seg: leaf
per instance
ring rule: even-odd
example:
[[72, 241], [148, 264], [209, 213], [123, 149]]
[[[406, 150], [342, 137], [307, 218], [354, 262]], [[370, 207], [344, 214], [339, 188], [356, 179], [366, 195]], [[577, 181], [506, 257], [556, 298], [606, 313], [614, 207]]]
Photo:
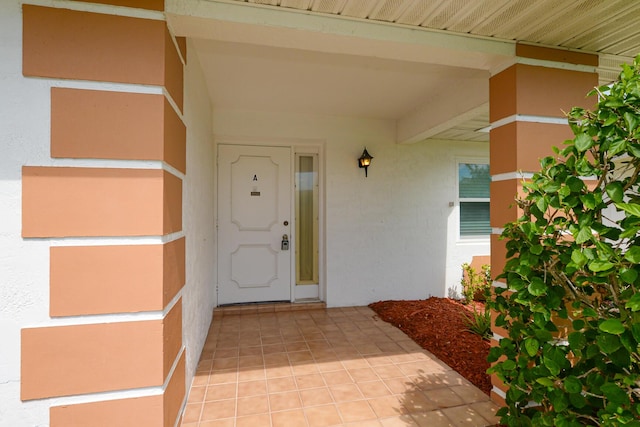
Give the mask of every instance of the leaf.
[[586, 400], [582, 394], [569, 394], [569, 399], [572, 405], [578, 409], [582, 408], [586, 406]]
[[574, 141], [576, 149], [580, 152], [583, 152], [587, 150], [592, 146], [594, 142], [592, 138], [588, 135], [584, 133], [580, 133], [575, 137]]
[[603, 353], [608, 354], [613, 353], [621, 347], [621, 343], [617, 336], [613, 335], [599, 335], [596, 337], [596, 341], [599, 348]]
[[500, 364], [500, 366], [503, 370], [508, 371], [514, 370], [516, 367], [516, 363], [512, 360], [506, 360]]
[[[549, 394], [549, 399], [555, 412], [556, 410], [558, 414], [563, 414], [562, 413], [568, 406], [568, 400], [566, 395], [559, 389], [554, 389]], [[556, 422], [559, 427], [568, 427], [567, 423], [557, 422], [563, 419], [562, 415], [561, 415], [556, 418]]]
[[554, 360], [545, 357], [543, 361], [544, 361], [544, 366], [548, 369], [551, 374], [551, 375], [556, 376], [560, 373], [561, 369], [560, 365], [558, 365]]
[[612, 96], [608, 97], [604, 103], [605, 107], [615, 108], [624, 106], [624, 102], [621, 98]]
[[633, 334], [626, 333], [622, 333], [624, 334], [620, 335], [620, 339], [621, 343], [626, 351], [627, 351], [627, 355], [629, 355], [629, 353], [634, 353], [637, 349], [637, 342], [633, 336]]
[[622, 347], [610, 355], [611, 360], [614, 365], [621, 367], [625, 367], [630, 365], [630, 355], [626, 348]]
[[581, 158], [576, 164], [576, 169], [578, 173], [582, 176], [588, 176], [593, 175], [595, 167], [585, 158]]
[[594, 272], [600, 272], [609, 270], [615, 266], [616, 265], [608, 261], [596, 260], [590, 262], [588, 266], [589, 270], [593, 271]]
[[636, 292], [629, 300], [625, 305], [625, 308], [627, 308], [634, 312], [639, 311], [640, 311], [640, 294]]
[[565, 378], [563, 383], [564, 385], [565, 390], [569, 393], [580, 393], [582, 390], [582, 384], [580, 380], [576, 377], [574, 376], [567, 376], [569, 377]]
[[536, 355], [538, 351], [539, 347], [539, 343], [537, 339], [533, 338], [526, 338], [524, 342], [524, 346], [527, 353], [530, 357], [532, 357]]
[[541, 329], [535, 329], [534, 333], [537, 339], [542, 342], [550, 341], [553, 337], [551, 333], [549, 331]]
[[621, 321], [617, 319], [608, 319], [603, 322], [599, 324], [599, 329], [604, 332], [615, 335], [620, 335], [625, 331], [625, 327]]
[[572, 324], [574, 330], [578, 331], [584, 328], [585, 324], [584, 320], [581, 319], [577, 319], [573, 321]]
[[567, 359], [567, 356], [565, 352], [562, 347], [557, 346], [553, 346], [549, 351], [550, 356], [561, 368], [564, 367], [568, 367], [569, 363]]
[[593, 236], [591, 229], [588, 227], [581, 227], [577, 235], [575, 237], [576, 243], [581, 244], [591, 240]]
[[528, 290], [530, 294], [536, 296], [540, 296], [545, 294], [547, 290], [547, 285], [540, 278], [536, 277], [534, 277], [531, 282], [528, 286]]
[[573, 332], [569, 334], [568, 338], [569, 346], [571, 350], [579, 350], [583, 349], [586, 345], [586, 339], [584, 335], [580, 332]]
[[634, 339], [638, 342], [640, 342], [640, 323], [633, 323], [631, 327], [631, 331]]
[[627, 142], [623, 139], [617, 139], [610, 143], [610, 145], [608, 151], [609, 156], [614, 156], [622, 151], [626, 149]]
[[570, 176], [566, 181], [567, 186], [569, 187], [572, 192], [577, 193], [581, 191], [585, 186], [584, 182], [580, 179], [576, 177], [572, 176]]
[[592, 210], [595, 209], [596, 205], [596, 201], [594, 196], [593, 193], [589, 193], [584, 195], [580, 196], [580, 199], [586, 209]]
[[607, 383], [599, 387], [609, 401], [617, 406], [621, 406], [629, 403], [629, 398], [625, 391], [618, 386], [617, 384], [613, 383]]
[[636, 280], [638, 276], [638, 272], [635, 270], [631, 268], [622, 268], [619, 272], [620, 277], [625, 283], [630, 284], [634, 283]]
[[618, 203], [622, 203], [624, 194], [623, 186], [621, 182], [617, 181], [613, 181], [608, 184], [605, 188], [606, 193], [613, 202]]
[[555, 385], [555, 384], [553, 380], [547, 377], [539, 377], [541, 378], [537, 378], [536, 381], [537, 382], [542, 385], [548, 387], [554, 387]]
[[582, 251], [578, 249], [574, 249], [571, 255], [571, 259], [575, 265], [581, 268], [587, 263], [587, 258], [582, 252]]
[[541, 212], [545, 212], [547, 208], [548, 204], [545, 198], [543, 196], [536, 201], [536, 206]]
[[630, 112], [625, 112], [623, 115], [625, 123], [626, 123], [628, 132], [631, 133], [635, 130], [639, 123], [638, 116]]
[[620, 234], [619, 238], [622, 239], [633, 237], [637, 234], [640, 233], [640, 227], [636, 226], [632, 226]]
[[567, 186], [562, 186], [558, 192], [559, 195], [563, 197], [568, 197], [571, 193], [571, 189]]
[[640, 264], [640, 247], [638, 246], [633, 246], [626, 251], [624, 255], [624, 258], [632, 263], [636, 264]]
[[561, 188], [561, 184], [553, 181], [550, 181], [545, 184], [542, 188], [542, 190], [546, 193], [556, 193]]
[[640, 217], [640, 205], [632, 203], [615, 203], [615, 206], [620, 209], [634, 216], [639, 217]]
[[[601, 353], [602, 353], [599, 346], [594, 344], [592, 345], [587, 346], [586, 351], [586, 355], [587, 359], [592, 359], [596, 357], [600, 357]], [[615, 338], [617, 337], [613, 336], [611, 337]]]
[[627, 146], [628, 151], [635, 157], [640, 157], [640, 144], [628, 143]]
[[487, 360], [491, 363], [498, 361], [499, 358], [503, 355], [503, 351], [502, 348], [498, 347], [491, 347]]

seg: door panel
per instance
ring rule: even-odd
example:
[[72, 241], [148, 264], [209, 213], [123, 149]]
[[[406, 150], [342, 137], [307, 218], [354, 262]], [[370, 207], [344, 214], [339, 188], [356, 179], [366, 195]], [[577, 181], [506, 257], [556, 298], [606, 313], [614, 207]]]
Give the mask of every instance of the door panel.
[[250, 302], [291, 300], [291, 250], [281, 250], [281, 242], [285, 234], [290, 237], [291, 192], [290, 149], [285, 147], [219, 145], [218, 155], [218, 304]]
[[239, 231], [270, 231], [278, 221], [278, 197], [277, 199], [279, 165], [274, 163], [271, 157], [262, 157], [241, 155], [230, 164], [231, 174], [231, 222], [236, 225]]

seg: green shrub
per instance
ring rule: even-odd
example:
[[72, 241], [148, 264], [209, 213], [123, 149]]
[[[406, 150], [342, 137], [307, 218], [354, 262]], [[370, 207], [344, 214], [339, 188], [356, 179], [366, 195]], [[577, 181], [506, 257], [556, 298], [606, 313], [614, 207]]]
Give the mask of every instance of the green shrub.
[[485, 301], [489, 294], [492, 282], [491, 277], [490, 265], [482, 265], [479, 273], [468, 263], [464, 263], [462, 266], [463, 274], [461, 281], [463, 295], [466, 304], [472, 301]]
[[625, 65], [617, 81], [610, 87], [599, 87], [590, 94], [598, 97], [596, 111], [574, 108], [567, 116], [575, 136], [561, 149], [554, 149], [558, 158], [548, 157], [541, 161], [542, 169], [524, 184], [525, 196], [516, 202], [525, 215], [506, 226], [502, 235], [506, 240], [508, 263], [499, 278], [506, 280], [507, 288], [496, 288], [497, 295], [490, 305], [499, 312], [495, 324], [508, 330], [508, 336], [490, 351], [489, 362], [497, 362], [488, 372], [494, 372], [507, 385], [506, 406], [499, 411], [502, 423], [509, 426], [581, 426], [588, 425], [617, 426], [640, 426], [640, 292], [640, 208], [640, 54], [631, 65]]
[[488, 340], [492, 337], [491, 322], [490, 310], [486, 307], [483, 312], [474, 308], [473, 312], [463, 311], [461, 315], [467, 331], [478, 335], [484, 339]]

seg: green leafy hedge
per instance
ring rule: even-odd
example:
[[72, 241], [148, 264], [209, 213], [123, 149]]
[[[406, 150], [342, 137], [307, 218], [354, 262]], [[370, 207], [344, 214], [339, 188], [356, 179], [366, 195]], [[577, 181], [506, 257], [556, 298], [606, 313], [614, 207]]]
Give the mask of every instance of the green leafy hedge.
[[489, 362], [496, 362], [489, 371], [495, 373], [507, 385], [506, 406], [499, 411], [503, 425], [518, 427], [531, 425], [556, 426], [612, 425], [640, 426], [640, 292], [640, 199], [638, 178], [640, 173], [640, 54], [631, 65], [624, 65], [618, 80], [612, 86], [596, 88], [590, 95], [597, 96], [597, 108], [594, 112], [575, 107], [567, 116], [575, 136], [561, 149], [555, 149], [556, 156], [541, 160], [542, 169], [524, 184], [525, 196], [516, 202], [525, 215], [507, 225], [502, 235], [506, 242], [508, 260], [503, 273], [499, 277], [508, 283], [506, 288], [498, 288], [491, 306], [498, 314], [495, 324], [508, 330], [509, 335], [490, 351]]

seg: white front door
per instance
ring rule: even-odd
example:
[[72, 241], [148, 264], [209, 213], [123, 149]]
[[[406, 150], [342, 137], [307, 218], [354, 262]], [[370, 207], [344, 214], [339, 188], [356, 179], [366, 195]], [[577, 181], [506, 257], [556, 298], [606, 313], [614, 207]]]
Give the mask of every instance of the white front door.
[[291, 300], [291, 246], [288, 251], [282, 246], [283, 235], [291, 242], [291, 149], [286, 147], [219, 145], [218, 152], [218, 304]]

